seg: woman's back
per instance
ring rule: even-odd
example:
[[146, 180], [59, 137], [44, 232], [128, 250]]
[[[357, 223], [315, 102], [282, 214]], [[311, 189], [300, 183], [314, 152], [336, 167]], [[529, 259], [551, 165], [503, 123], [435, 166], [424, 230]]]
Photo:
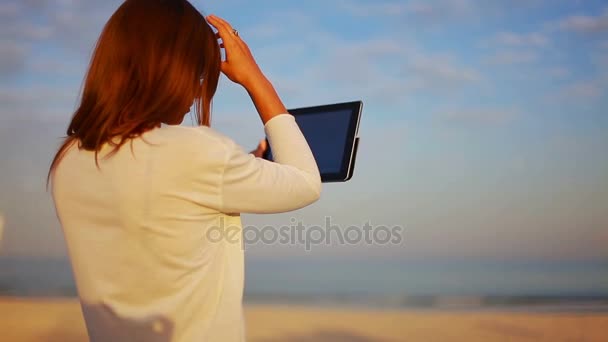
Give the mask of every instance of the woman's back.
[[[107, 144], [99, 152], [99, 170], [93, 152], [78, 148], [76, 143], [69, 147], [53, 175], [53, 195], [59, 219], [63, 228], [89, 333], [92, 340], [105, 341], [133, 340], [135, 335], [155, 336], [161, 341], [186, 341], [202, 339], [212, 341], [235, 341], [243, 339], [242, 302], [244, 267], [241, 216], [230, 212], [281, 212], [304, 206], [318, 199], [318, 188], [305, 179], [314, 180], [316, 166], [292, 115], [279, 115], [267, 123], [266, 132], [280, 153], [290, 156], [282, 159], [292, 168], [262, 160], [246, 153], [230, 139], [205, 126], [194, 128], [168, 125], [152, 130], [129, 142], [108, 158], [103, 157], [113, 148]], [[300, 169], [309, 170], [310, 175]]]
[[[213, 227], [220, 227], [221, 223], [240, 228], [240, 217], [223, 214], [213, 208], [219, 205], [219, 187], [228, 146], [221, 137], [205, 127], [193, 128], [167, 126], [145, 133], [143, 137], [125, 145], [116, 154], [104, 161], [102, 153], [108, 151], [109, 145], [101, 151], [98, 171], [92, 152], [71, 147], [58, 167], [53, 178], [53, 193], [69, 250], [87, 324], [94, 340], [116, 341], [115, 333], [132, 335], [136, 331], [149, 329], [163, 337], [169, 328], [173, 339], [187, 341], [203, 337], [207, 340], [236, 340], [242, 333], [240, 305], [243, 285], [243, 252], [239, 241], [209, 238]], [[116, 327], [125, 325], [137, 328], [129, 332]], [[228, 329], [218, 329], [225, 324], [231, 324]], [[209, 330], [211, 323], [216, 328]]]

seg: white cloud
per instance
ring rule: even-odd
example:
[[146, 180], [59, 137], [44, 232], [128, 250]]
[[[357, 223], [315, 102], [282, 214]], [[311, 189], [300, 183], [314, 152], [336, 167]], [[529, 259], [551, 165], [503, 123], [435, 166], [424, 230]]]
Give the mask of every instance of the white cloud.
[[[0, 55], [0, 78], [8, 77], [27, 71], [27, 64], [34, 55], [35, 47], [42, 42], [48, 43], [54, 46], [81, 46], [82, 50], [88, 53], [93, 45], [95, 36], [91, 34], [96, 28], [100, 28], [106, 18], [101, 18], [106, 15], [100, 8], [91, 8], [92, 1], [80, 1], [73, 3], [66, 3], [59, 1], [35, 0], [4, 2], [0, 5]], [[104, 2], [106, 8], [108, 3]]]
[[538, 8], [543, 4], [547, 3], [543, 0], [513, 0], [509, 1], [489, 0], [395, 0], [374, 1], [356, 0], [342, 0], [337, 2], [340, 10], [355, 16], [366, 17], [384, 18], [389, 19], [393, 18], [404, 19], [407, 24], [420, 27], [436, 29], [451, 24], [457, 23], [463, 25], [480, 22], [503, 16], [515, 8], [525, 11]]
[[274, 38], [280, 35], [282, 31], [279, 26], [268, 23], [257, 25], [247, 28], [245, 28], [241, 34], [242, 37], [248, 40], [251, 39], [265, 39]]
[[545, 70], [547, 74], [551, 77], [556, 78], [565, 78], [569, 76], [570, 76], [571, 72], [568, 68], [564, 67], [556, 66], [558, 67], [552, 67]]
[[368, 17], [383, 17], [387, 18], [396, 17], [406, 17], [411, 21], [435, 27], [443, 23], [472, 17], [479, 10], [473, 0], [445, 0], [425, 1], [421, 0], [401, 1], [382, 1], [378, 2], [347, 0], [343, 0], [338, 3], [338, 8], [343, 11], [355, 16]]
[[481, 76], [475, 69], [460, 65], [452, 56], [433, 53], [426, 51], [412, 42], [399, 41], [395, 38], [384, 38], [371, 39], [354, 43], [350, 42], [340, 41], [333, 44], [334, 49], [327, 57], [326, 61], [319, 63], [320, 67], [319, 75], [323, 79], [353, 86], [386, 85], [391, 84], [391, 87], [400, 89], [399, 98], [405, 90], [454, 88], [482, 80]]
[[481, 75], [473, 69], [459, 65], [453, 58], [427, 52], [413, 45], [402, 45], [383, 39], [376, 39], [350, 45], [346, 42], [343, 48], [339, 49], [324, 62], [320, 63], [317, 69], [318, 80], [317, 84], [329, 83], [338, 85], [339, 92], [361, 93], [384, 102], [395, 104], [403, 103], [409, 98], [413, 97], [419, 91], [423, 91], [427, 94], [437, 94], [462, 89], [481, 80]]
[[406, 4], [399, 2], [376, 2], [372, 3], [368, 2], [352, 1], [343, 0], [338, 2], [338, 7], [351, 14], [357, 16], [393, 16], [400, 15], [406, 12]]
[[572, 99], [591, 99], [596, 98], [603, 94], [605, 90], [597, 81], [592, 80], [590, 81], [579, 81], [568, 85], [562, 88], [561, 93], [562, 95]]
[[59, 77], [75, 77], [82, 78], [86, 70], [85, 60], [74, 60], [56, 59], [45, 56], [32, 56], [30, 61], [27, 66], [31, 72], [38, 74], [53, 75]]
[[504, 45], [513, 46], [521, 46], [544, 47], [549, 44], [549, 38], [543, 34], [538, 32], [526, 33], [520, 34], [512, 32], [501, 32], [496, 35], [495, 39], [497, 43]]
[[75, 107], [79, 89], [76, 88], [72, 89], [65, 87], [41, 86], [28, 86], [24, 87], [0, 87], [0, 102], [2, 105], [0, 108], [0, 122], [4, 121], [19, 120], [30, 120], [34, 121], [39, 120], [45, 121], [50, 120], [66, 120], [72, 115], [71, 111]]
[[0, 18], [4, 18], [3, 19], [12, 17], [16, 16], [19, 12], [19, 7], [17, 3], [13, 2], [3, 2], [1, 3], [0, 4]]
[[0, 35], [2, 38], [25, 42], [34, 42], [50, 38], [53, 34], [54, 30], [52, 26], [45, 24], [39, 24], [26, 21], [23, 17], [19, 17], [19, 19], [11, 18], [0, 24], [2, 31]]
[[513, 119], [517, 115], [517, 111], [513, 109], [489, 108], [470, 108], [468, 109], [455, 110], [447, 111], [443, 111], [440, 117], [443, 117], [446, 121], [456, 123], [456, 122], [463, 123], [501, 124], [505, 123]]
[[539, 32], [521, 33], [517, 33], [509, 31], [503, 31], [495, 34], [489, 38], [482, 41], [480, 46], [488, 49], [487, 51], [488, 55], [482, 58], [483, 63], [491, 65], [514, 65], [534, 63], [539, 59], [539, 55], [544, 51], [542, 50], [550, 45], [550, 39], [544, 34]]
[[595, 16], [593, 15], [571, 15], [557, 22], [554, 26], [562, 30], [576, 32], [576, 33], [587, 34], [603, 33], [608, 32], [608, 7], [606, 7], [601, 14]]
[[475, 3], [471, 0], [439, 0], [430, 2], [430, 1], [415, 0], [407, 3], [406, 7], [406, 11], [414, 15], [437, 19], [448, 16], [463, 16], [471, 14], [475, 11]]
[[0, 54], [0, 78], [9, 77], [19, 73], [24, 70], [25, 64], [25, 60], [28, 54], [27, 52], [27, 48], [22, 44], [11, 41], [3, 41], [0, 45], [0, 50], [2, 51]]
[[438, 56], [424, 54], [413, 57], [410, 61], [405, 63], [406, 77], [409, 70], [420, 81], [427, 84], [431, 87], [437, 85], [451, 85], [458, 86], [467, 83], [475, 82], [481, 80], [481, 76], [478, 72], [471, 68], [457, 66], [452, 59], [444, 56]]
[[[299, 103], [308, 100], [312, 93], [318, 101], [351, 97], [363, 94], [387, 103], [402, 103], [411, 92], [425, 89], [430, 93], [442, 92], [447, 89], [454, 90], [481, 80], [482, 76], [473, 68], [462, 65], [455, 56], [427, 51], [414, 40], [393, 31], [363, 39], [355, 40], [342, 38], [339, 31], [324, 29], [322, 24], [313, 17], [297, 13], [281, 11], [280, 14], [269, 14], [269, 18], [289, 18], [290, 25], [284, 25], [273, 20], [265, 20], [266, 23], [251, 27], [246, 31], [279, 34], [280, 38], [298, 36], [296, 43], [291, 39], [273, 39], [271, 45], [265, 41], [250, 45], [264, 70], [270, 74], [281, 92], [285, 91], [291, 99]], [[342, 1], [341, 6], [373, 6], [368, 4]], [[370, 13], [362, 7], [357, 7], [361, 12]]]
[[499, 51], [490, 56], [485, 58], [485, 62], [489, 64], [498, 65], [504, 65], [521, 64], [530, 63], [534, 62], [538, 60], [538, 55], [535, 51], [529, 50], [508, 50], [506, 51]]
[[0, 101], [6, 105], [31, 104], [40, 102], [41, 103], [55, 103], [57, 102], [62, 103], [66, 101], [72, 101], [76, 99], [77, 95], [74, 91], [61, 87], [54, 87], [50, 85], [46, 86], [13, 87], [0, 87]]
[[606, 51], [599, 51], [593, 54], [592, 56], [592, 60], [598, 74], [598, 76], [604, 78], [604, 82], [608, 84], [608, 50]]
[[88, 53], [105, 23], [120, 2], [116, 0], [101, 1], [83, 0], [75, 1], [53, 0], [27, 0], [0, 4], [0, 38], [14, 40], [26, 45], [38, 42], [42, 40], [51, 41], [61, 46], [78, 47], [81, 52]]
[[594, 79], [587, 79], [577, 80], [559, 87], [558, 87], [547, 95], [544, 101], [574, 104], [586, 103], [591, 104], [606, 95], [606, 81], [605, 82], [598, 78]]

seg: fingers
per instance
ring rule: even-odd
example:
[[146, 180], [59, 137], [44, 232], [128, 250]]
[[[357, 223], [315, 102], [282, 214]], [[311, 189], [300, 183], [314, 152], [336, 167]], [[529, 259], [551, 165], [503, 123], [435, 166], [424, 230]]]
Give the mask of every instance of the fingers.
[[231, 81], [241, 84], [248, 79], [250, 74], [259, 72], [259, 69], [246, 42], [236, 35], [231, 25], [225, 20], [213, 15], [207, 17], [208, 23], [218, 31], [214, 34], [218, 40], [219, 48], [224, 49], [225, 57], [221, 64], [221, 70]]
[[254, 151], [253, 152], [254, 155], [259, 158], [263, 158], [264, 155], [267, 149], [267, 143], [266, 139], [262, 139], [259, 143], [259, 144], [256, 150]]
[[224, 48], [226, 55], [226, 60], [230, 59], [229, 58], [229, 52], [233, 50], [240, 45], [241, 41], [240, 39], [235, 39], [237, 38], [234, 34], [231, 25], [226, 21], [214, 15], [211, 15], [206, 18], [210, 24], [218, 30], [218, 31], [215, 35], [217, 39], [221, 39], [220, 48]]
[[222, 18], [218, 17], [214, 15], [209, 16], [220, 25], [224, 27], [228, 32], [232, 32], [233, 28], [232, 27], [227, 21]]
[[218, 31], [217, 36], [223, 40], [225, 43], [227, 39], [231, 39], [233, 35], [232, 32], [232, 28], [225, 20], [221, 19], [220, 18], [213, 15], [211, 15], [207, 17], [207, 18], [210, 24], [214, 26]]
[[233, 42], [239, 43], [243, 42], [242, 41], [239, 36], [240, 35], [235, 34], [235, 29], [225, 20], [211, 14], [208, 18], [211, 24], [218, 29], [218, 34], [217, 32], [216, 37], [220, 38], [223, 40], [228, 39]]
[[208, 16], [207, 19], [209, 24], [215, 28], [218, 32], [215, 33], [216, 40], [217, 39], [221, 39], [223, 43], [225, 43], [229, 37], [229, 35], [226, 28], [216, 20], [215, 20], [213, 16]]
[[262, 151], [263, 152], [265, 152], [267, 149], [267, 141], [266, 139], [262, 139], [259, 143], [258, 149]]
[[258, 147], [254, 150], [249, 153], [252, 154], [256, 157], [261, 158], [263, 158], [264, 154], [267, 149], [267, 144], [266, 139], [262, 139], [259, 143]]

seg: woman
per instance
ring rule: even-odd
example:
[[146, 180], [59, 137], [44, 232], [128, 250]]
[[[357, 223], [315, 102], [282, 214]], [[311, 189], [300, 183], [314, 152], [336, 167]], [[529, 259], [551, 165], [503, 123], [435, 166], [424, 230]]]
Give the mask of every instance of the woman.
[[[90, 339], [96, 341], [237, 341], [244, 340], [242, 304], [244, 270], [240, 213], [277, 213], [301, 208], [317, 200], [321, 190], [320, 176], [313, 155], [294, 119], [287, 111], [270, 83], [259, 69], [246, 44], [226, 21], [215, 16], [203, 17], [187, 0], [126, 0], [109, 19], [97, 43], [85, 81], [81, 102], [68, 127], [66, 139], [54, 159], [49, 174], [56, 211], [62, 226]], [[230, 139], [210, 128], [210, 111], [220, 72], [246, 89], [257, 109], [273, 152], [275, 163], [258, 158], [264, 147], [258, 147], [257, 156], [245, 152]], [[199, 127], [178, 126], [194, 101]], [[225, 50], [225, 61], [220, 58], [220, 48]]]

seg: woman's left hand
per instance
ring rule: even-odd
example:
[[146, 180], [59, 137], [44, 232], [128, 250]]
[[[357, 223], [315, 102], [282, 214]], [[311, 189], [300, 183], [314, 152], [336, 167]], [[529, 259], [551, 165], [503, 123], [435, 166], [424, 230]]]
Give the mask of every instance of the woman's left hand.
[[253, 151], [249, 152], [252, 154], [256, 157], [258, 158], [262, 158], [264, 154], [267, 149], [267, 143], [266, 139], [262, 139], [259, 143], [258, 147]]

